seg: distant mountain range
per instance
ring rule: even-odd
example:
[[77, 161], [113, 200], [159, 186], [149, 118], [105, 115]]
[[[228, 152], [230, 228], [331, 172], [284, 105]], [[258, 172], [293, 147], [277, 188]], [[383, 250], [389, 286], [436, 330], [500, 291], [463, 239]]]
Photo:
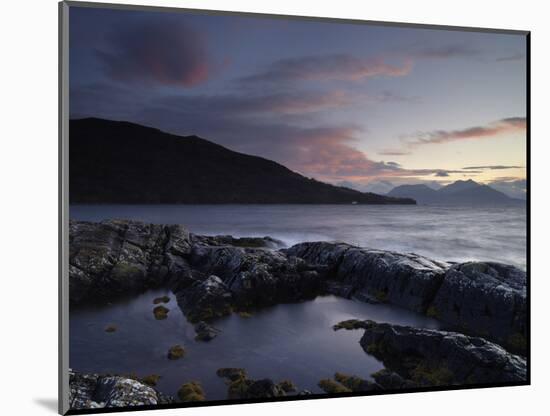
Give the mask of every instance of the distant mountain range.
[[487, 185], [480, 184], [472, 180], [464, 181], [460, 180], [436, 190], [422, 184], [414, 185], [402, 185], [394, 188], [386, 195], [394, 197], [403, 197], [412, 198], [416, 200], [418, 204], [435, 205], [457, 205], [480, 206], [498, 206], [525, 205], [525, 200], [511, 198], [503, 193], [496, 190]]
[[118, 203], [139, 204], [172, 203], [195, 204], [247, 203], [272, 204], [282, 203], [325, 204], [416, 204], [413, 199], [380, 195], [327, 184], [303, 176], [271, 160], [236, 152], [196, 136], [183, 137], [166, 133], [159, 130], [131, 123], [90, 118], [69, 121], [69, 185], [70, 203]]

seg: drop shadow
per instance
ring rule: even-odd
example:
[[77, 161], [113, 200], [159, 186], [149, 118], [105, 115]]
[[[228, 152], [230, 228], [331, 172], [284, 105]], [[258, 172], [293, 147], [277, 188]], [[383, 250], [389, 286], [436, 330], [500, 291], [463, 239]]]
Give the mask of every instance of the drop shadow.
[[34, 401], [35, 403], [52, 412], [57, 414], [58, 410], [58, 402], [57, 398], [35, 398]]

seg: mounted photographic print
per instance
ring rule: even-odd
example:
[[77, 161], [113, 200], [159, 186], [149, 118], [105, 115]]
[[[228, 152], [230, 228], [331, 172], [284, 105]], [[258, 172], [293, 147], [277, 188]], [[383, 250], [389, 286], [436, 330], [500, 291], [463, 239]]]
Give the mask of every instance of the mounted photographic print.
[[60, 412], [70, 414], [431, 391], [448, 389], [529, 385], [529, 32], [72, 2], [60, 2], [60, 239]]

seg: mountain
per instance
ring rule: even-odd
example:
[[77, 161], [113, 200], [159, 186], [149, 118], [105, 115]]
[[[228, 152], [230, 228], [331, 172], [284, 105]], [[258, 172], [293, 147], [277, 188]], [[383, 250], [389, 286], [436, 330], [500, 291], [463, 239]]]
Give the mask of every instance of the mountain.
[[435, 190], [423, 184], [418, 184], [414, 185], [401, 185], [394, 188], [386, 195], [396, 197], [402, 197], [402, 195], [414, 195], [413, 199], [415, 199], [418, 203], [427, 204], [437, 203], [438, 199], [438, 191]]
[[364, 204], [415, 204], [414, 200], [403, 198], [394, 198], [331, 185], [307, 178], [273, 161], [236, 152], [196, 136], [183, 137], [166, 133], [156, 129], [131, 123], [90, 118], [69, 121], [69, 183], [70, 203], [181, 203], [186, 204], [217, 203], [261, 203], [349, 204], [354, 202]]
[[507, 195], [494, 189], [487, 185], [480, 184], [472, 180], [464, 181], [460, 180], [436, 190], [432, 189], [425, 185], [406, 185], [398, 186], [388, 193], [388, 196], [412, 198], [416, 200], [419, 204], [436, 205], [459, 205], [482, 206], [523, 205], [524, 201], [508, 197]]

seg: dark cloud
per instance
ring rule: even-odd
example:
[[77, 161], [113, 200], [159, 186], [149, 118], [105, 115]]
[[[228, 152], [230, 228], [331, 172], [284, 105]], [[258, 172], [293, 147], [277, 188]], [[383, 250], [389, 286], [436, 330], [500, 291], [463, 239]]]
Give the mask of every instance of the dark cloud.
[[462, 169], [467, 170], [478, 170], [482, 169], [495, 170], [516, 169], [514, 168], [525, 168], [522, 166], [515, 166], [495, 165], [491, 165], [487, 166], [471, 166], [462, 168]]
[[146, 21], [119, 26], [108, 35], [108, 49], [96, 50], [97, 56], [104, 65], [107, 75], [114, 80], [129, 83], [141, 82], [174, 86], [192, 87], [207, 80], [209, 72], [209, 65], [207, 57], [205, 40], [203, 36], [181, 22], [169, 19], [162, 19], [153, 21]]
[[446, 171], [438, 171], [434, 173], [434, 176], [439, 177], [448, 177], [449, 175], [450, 174]]
[[266, 70], [250, 76], [242, 78], [241, 81], [246, 83], [263, 82], [282, 82], [312, 80], [346, 80], [350, 81], [363, 79], [368, 77], [383, 76], [397, 77], [406, 75], [412, 70], [412, 60], [408, 59], [403, 61], [398, 65], [391, 64], [380, 58], [366, 59], [347, 54], [333, 54], [331, 55], [310, 56], [295, 58], [288, 58], [275, 61]]

